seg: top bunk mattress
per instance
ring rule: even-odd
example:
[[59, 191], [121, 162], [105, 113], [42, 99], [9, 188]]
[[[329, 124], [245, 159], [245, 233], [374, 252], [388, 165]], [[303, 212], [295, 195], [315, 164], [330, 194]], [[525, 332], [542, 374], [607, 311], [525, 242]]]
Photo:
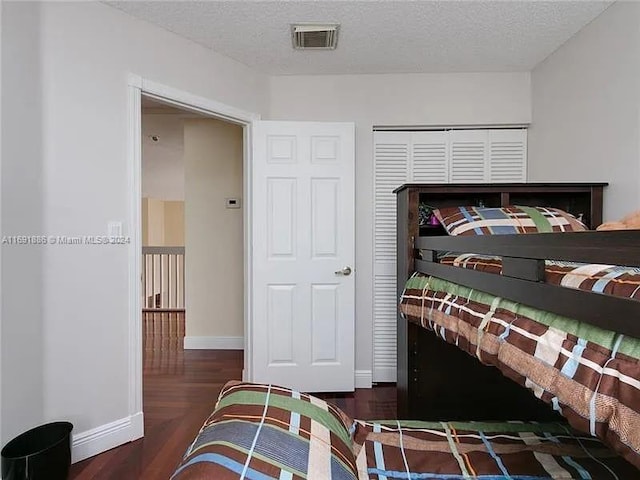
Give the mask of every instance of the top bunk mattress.
[[[627, 298], [640, 299], [640, 268], [597, 264], [587, 264], [550, 260], [545, 260], [545, 282], [551, 284]], [[468, 253], [447, 253], [439, 259], [439, 263], [447, 265], [465, 268], [489, 273], [502, 274], [502, 261], [500, 257]]]

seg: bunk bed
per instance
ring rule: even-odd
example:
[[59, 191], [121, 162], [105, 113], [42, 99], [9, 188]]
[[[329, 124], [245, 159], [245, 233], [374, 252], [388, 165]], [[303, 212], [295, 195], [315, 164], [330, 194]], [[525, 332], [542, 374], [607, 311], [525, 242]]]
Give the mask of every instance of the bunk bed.
[[[640, 302], [637, 294], [640, 280], [640, 231], [537, 233], [522, 235], [491, 235], [451, 236], [436, 222], [424, 229], [418, 225], [418, 205], [427, 202], [438, 211], [463, 211], [466, 218], [475, 207], [463, 208], [459, 206], [485, 204], [507, 210], [512, 203], [560, 207], [581, 217], [591, 228], [601, 223], [603, 184], [507, 184], [499, 185], [405, 185], [396, 190], [398, 197], [398, 295], [401, 300], [398, 321], [398, 417], [427, 420], [561, 421], [600, 440], [634, 465], [640, 468], [640, 406], [639, 325]], [[580, 272], [598, 271], [604, 273], [593, 281], [562, 281], [563, 274], [571, 276], [574, 266]], [[626, 271], [600, 266], [593, 268], [582, 264], [602, 264], [631, 267]], [[610, 288], [627, 274], [632, 276], [618, 283], [634, 288]]]
[[[438, 207], [481, 204], [496, 207], [517, 203], [523, 205], [553, 205], [580, 216], [589, 227], [602, 221], [602, 184], [504, 184], [500, 185], [411, 185], [398, 188], [398, 296], [402, 299], [398, 321], [398, 418], [378, 421], [352, 419], [335, 406], [313, 396], [280, 386], [230, 382], [223, 387], [215, 408], [179, 464], [171, 480], [271, 479], [356, 480], [430, 479], [537, 480], [553, 479], [628, 480], [639, 477], [636, 448], [640, 432], [627, 411], [614, 419], [595, 417], [592, 425], [586, 425], [570, 400], [554, 389], [553, 381], [562, 377], [533, 369], [523, 376], [520, 364], [504, 361], [496, 342], [530, 331], [542, 336], [579, 319], [582, 327], [574, 332], [576, 351], [593, 364], [595, 359], [586, 354], [585, 330], [610, 331], [616, 353], [602, 349], [599, 354], [616, 358], [640, 356], [640, 347], [633, 352], [634, 339], [640, 338], [639, 300], [585, 291], [588, 281], [569, 289], [547, 282], [546, 258], [640, 266], [640, 232], [581, 233], [557, 233], [451, 238], [437, 224], [418, 226], [418, 206], [422, 200]], [[471, 329], [473, 322], [445, 324], [462, 311], [472, 314], [482, 304], [491, 306], [481, 313], [481, 328]], [[618, 400], [633, 407], [638, 394], [620, 387]], [[584, 374], [579, 363], [563, 362], [576, 378]], [[608, 364], [609, 369], [640, 379], [640, 372], [629, 372], [618, 365]], [[518, 313], [503, 331], [495, 330], [511, 311]], [[535, 309], [551, 325], [535, 326]], [[598, 415], [612, 405], [598, 401], [593, 404]], [[449, 252], [473, 252], [462, 258]]]

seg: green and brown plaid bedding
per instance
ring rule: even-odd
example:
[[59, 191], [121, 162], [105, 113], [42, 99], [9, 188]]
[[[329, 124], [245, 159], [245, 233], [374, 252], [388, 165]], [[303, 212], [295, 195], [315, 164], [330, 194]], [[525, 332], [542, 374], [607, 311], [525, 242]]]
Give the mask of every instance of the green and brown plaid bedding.
[[636, 469], [592, 437], [579, 434], [562, 424], [452, 422], [446, 423], [351, 420], [337, 408], [317, 398], [280, 387], [236, 382], [230, 382], [224, 387], [215, 409], [186, 453], [182, 463], [171, 478], [179, 480], [223, 480], [232, 479], [265, 480], [309, 479], [313, 480], [344, 479], [362, 480], [427, 479], [537, 480], [550, 479], [628, 480], [639, 476]]
[[259, 480], [273, 479], [288, 480], [309, 478], [345, 480], [355, 480], [357, 475], [350, 431], [353, 427], [353, 421], [338, 408], [318, 398], [281, 387], [237, 382], [229, 382], [223, 387], [215, 409], [186, 453], [181, 465], [171, 478], [177, 480], [221, 480], [241, 478]]
[[[578, 263], [547, 260], [545, 264], [545, 282], [551, 284], [628, 298], [640, 299], [640, 268], [597, 264], [582, 264]], [[500, 257], [468, 253], [463, 254], [447, 254], [440, 258], [439, 262], [443, 264], [497, 274], [502, 274], [502, 262]]]
[[462, 480], [467, 479], [498, 480], [587, 479], [597, 480], [610, 479], [637, 479], [640, 473], [631, 465], [607, 448], [598, 439], [580, 434], [566, 426], [558, 423], [538, 424], [515, 422], [469, 422], [443, 422], [439, 423], [394, 421], [370, 422], [357, 421], [354, 452], [359, 470], [359, 480], [432, 479]]
[[400, 309], [408, 320], [433, 330], [438, 336], [476, 357], [483, 363], [498, 367], [507, 377], [532, 390], [535, 395], [548, 403], [565, 417], [573, 427], [600, 439], [637, 467], [640, 467], [640, 341], [584, 323], [535, 309], [433, 277], [416, 273], [407, 282], [401, 300]]

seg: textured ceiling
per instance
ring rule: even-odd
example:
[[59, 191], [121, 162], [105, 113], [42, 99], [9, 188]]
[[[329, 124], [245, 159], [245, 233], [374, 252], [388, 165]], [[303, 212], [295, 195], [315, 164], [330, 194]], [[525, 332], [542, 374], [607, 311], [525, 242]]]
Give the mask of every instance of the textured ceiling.
[[[490, 1], [312, 1], [236, 1], [202, 2], [107, 2], [112, 6], [212, 49], [267, 74], [334, 74], [441, 72], [525, 71], [532, 68], [603, 11], [612, 2], [592, 1]], [[341, 24], [337, 49], [333, 51], [294, 51], [291, 44], [290, 24], [297, 22], [335, 22]]]

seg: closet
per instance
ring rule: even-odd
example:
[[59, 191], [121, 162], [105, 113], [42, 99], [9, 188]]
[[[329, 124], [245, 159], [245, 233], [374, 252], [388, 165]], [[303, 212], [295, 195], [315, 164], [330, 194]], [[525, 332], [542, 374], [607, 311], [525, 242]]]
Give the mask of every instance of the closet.
[[373, 382], [396, 382], [396, 313], [397, 309], [396, 286], [396, 196], [392, 191], [405, 183], [437, 184], [464, 183], [501, 183], [526, 182], [527, 146], [527, 130], [523, 128], [505, 129], [455, 129], [420, 131], [374, 131], [374, 225], [373, 334]]

